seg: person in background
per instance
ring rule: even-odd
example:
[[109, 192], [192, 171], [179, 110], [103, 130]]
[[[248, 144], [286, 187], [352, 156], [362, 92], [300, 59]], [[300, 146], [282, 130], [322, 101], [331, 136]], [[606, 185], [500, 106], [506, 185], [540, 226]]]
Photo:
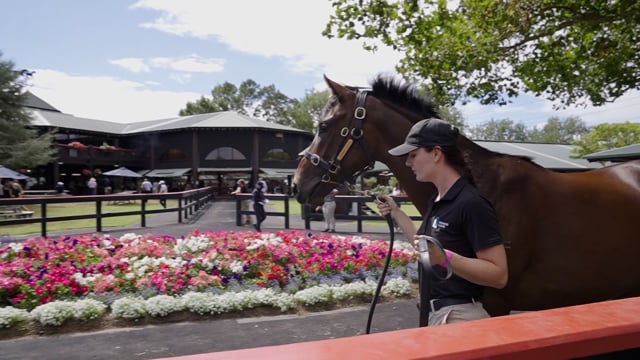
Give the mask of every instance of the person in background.
[[[164, 180], [160, 180], [158, 184], [158, 193], [162, 194], [164, 193], [168, 193], [168, 188]], [[166, 208], [166, 198], [161, 198], [159, 201], [163, 208]]]
[[64, 183], [60, 181], [59, 180], [56, 184], [55, 188], [54, 188], [56, 192], [58, 195], [62, 195], [64, 192]]
[[261, 223], [266, 219], [266, 215], [264, 207], [266, 202], [266, 198], [264, 192], [263, 186], [265, 186], [260, 182], [258, 182], [252, 193], [253, 202], [253, 206], [256, 218], [256, 221], [254, 227], [259, 233], [261, 230]]
[[[23, 189], [21, 185], [17, 179], [14, 179], [12, 184], [11, 185], [11, 190], [12, 196], [10, 197], [17, 198], [22, 198], [24, 193]], [[22, 211], [28, 211], [29, 209], [24, 205], [19, 205], [18, 208]]]
[[[230, 194], [233, 195], [242, 194], [246, 194], [250, 193], [245, 181], [241, 179], [237, 181], [237, 186], [235, 190]], [[251, 199], [247, 197], [241, 200], [241, 211], [250, 211], [251, 205]], [[251, 216], [248, 214], [243, 214], [241, 218], [241, 222], [246, 225], [251, 225]]]
[[141, 193], [152, 193], [152, 184], [146, 177], [141, 184]]
[[338, 189], [334, 189], [325, 196], [323, 200], [323, 204], [321, 208], [323, 215], [325, 221], [326, 227], [322, 232], [328, 232], [335, 233], [336, 220], [335, 217], [336, 204], [335, 197], [338, 193]]
[[459, 129], [439, 119], [432, 118], [419, 121], [409, 131], [404, 143], [388, 151], [392, 156], [406, 156], [405, 165], [413, 171], [417, 181], [433, 183], [438, 191], [430, 200], [427, 212], [420, 227], [416, 228], [412, 220], [398, 207], [393, 198], [387, 195], [380, 195], [383, 201], [375, 201], [382, 216], [391, 215], [408, 239], [413, 239], [415, 243], [422, 240], [421, 235], [431, 236], [439, 240], [444, 249], [439, 248], [430, 241], [427, 245], [432, 266], [450, 266], [454, 274], [447, 281], [432, 281], [430, 292], [430, 309], [420, 309], [430, 312], [428, 326], [461, 322], [490, 317], [480, 302], [485, 287], [504, 288], [508, 280], [508, 270], [506, 252], [498, 227], [497, 215], [491, 203], [481, 195], [473, 183], [473, 179], [462, 154], [456, 146]]
[[97, 188], [98, 184], [95, 178], [96, 177], [92, 177], [88, 180], [87, 185], [87, 186], [89, 190], [89, 194], [92, 195], [96, 195], [97, 193]]
[[259, 183], [261, 184], [263, 193], [267, 193], [268, 191], [268, 185], [265, 179], [263, 178], [259, 178], [258, 184]]

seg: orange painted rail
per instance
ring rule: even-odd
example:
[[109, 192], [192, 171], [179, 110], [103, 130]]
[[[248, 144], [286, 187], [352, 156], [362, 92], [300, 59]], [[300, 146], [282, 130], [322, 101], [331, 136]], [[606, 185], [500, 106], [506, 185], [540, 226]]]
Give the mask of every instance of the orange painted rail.
[[240, 360], [257, 359], [261, 360], [310, 359], [326, 360], [345, 359], [469, 359], [473, 358], [512, 359], [565, 359], [599, 354], [640, 347], [640, 297], [631, 298], [493, 318], [464, 323], [387, 332], [343, 338], [202, 354], [170, 358], [174, 360]]

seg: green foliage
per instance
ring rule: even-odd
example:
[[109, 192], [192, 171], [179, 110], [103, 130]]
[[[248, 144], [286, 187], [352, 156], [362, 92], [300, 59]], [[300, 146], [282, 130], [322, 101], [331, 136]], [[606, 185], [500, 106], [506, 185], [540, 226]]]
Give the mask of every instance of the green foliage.
[[551, 117], [546, 123], [542, 129], [533, 129], [529, 134], [529, 139], [535, 142], [550, 143], [565, 144], [569, 144], [588, 132], [586, 123], [577, 117], [570, 117], [564, 120], [562, 120], [556, 117]]
[[249, 79], [241, 83], [239, 87], [228, 82], [215, 86], [211, 92], [211, 98], [202, 97], [194, 102], [188, 102], [185, 107], [178, 112], [180, 116], [227, 111], [236, 111], [241, 114], [308, 131], [313, 131], [314, 124], [328, 98], [328, 92], [308, 92], [302, 100], [292, 99], [283, 94], [273, 85], [264, 87]]
[[396, 69], [407, 78], [426, 80], [437, 103], [450, 104], [475, 98], [484, 104], [503, 104], [523, 91], [558, 101], [563, 105], [591, 103], [598, 106], [613, 100], [640, 86], [640, 72], [636, 71], [640, 59], [640, 2], [633, 0], [554, 0], [526, 1], [462, 0], [454, 3], [441, 0], [382, 1], [374, 0], [332, 0], [334, 11], [323, 33], [328, 38], [336, 37], [361, 41], [365, 49], [375, 51], [380, 42], [404, 54]]
[[496, 120], [493, 119], [482, 125], [472, 128], [470, 132], [472, 138], [478, 140], [505, 141], [528, 141], [528, 133], [524, 124], [520, 123], [514, 123], [514, 121], [508, 119]]
[[624, 122], [626, 123], [602, 124], [593, 127], [589, 133], [583, 136], [581, 140], [571, 143], [578, 147], [572, 150], [572, 157], [577, 158], [596, 152], [619, 147], [640, 143], [640, 123]]
[[0, 58], [0, 157], [2, 165], [12, 168], [29, 168], [48, 163], [54, 160], [55, 151], [52, 147], [53, 137], [51, 133], [38, 134], [37, 130], [30, 127], [31, 121], [31, 115], [24, 105], [26, 98], [26, 82], [31, 73], [26, 70], [19, 71], [14, 69], [14, 64], [9, 61], [5, 61]]

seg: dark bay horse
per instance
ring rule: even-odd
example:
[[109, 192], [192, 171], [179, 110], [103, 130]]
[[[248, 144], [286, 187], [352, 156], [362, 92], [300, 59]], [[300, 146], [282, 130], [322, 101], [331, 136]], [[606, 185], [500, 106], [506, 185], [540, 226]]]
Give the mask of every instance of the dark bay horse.
[[[460, 134], [457, 144], [464, 156], [478, 189], [492, 202], [497, 212], [500, 228], [507, 250], [509, 269], [509, 284], [502, 290], [486, 288], [483, 303], [492, 316], [508, 314], [512, 310], [539, 310], [635, 296], [640, 296], [640, 267], [636, 266], [640, 253], [640, 160], [579, 173], [561, 173], [548, 170], [526, 159], [489, 151]], [[297, 200], [302, 203], [320, 204], [324, 195], [339, 183], [352, 180], [353, 176], [374, 161], [384, 162], [398, 179], [417, 208], [424, 214], [427, 200], [436, 190], [431, 184], [417, 182], [411, 170], [404, 165], [405, 157], [391, 157], [386, 151], [402, 143], [411, 126], [419, 120], [437, 115], [432, 103], [416, 94], [414, 87], [379, 75], [369, 91], [341, 85], [325, 77], [332, 95], [324, 110], [316, 136], [298, 165], [294, 180], [298, 188]]]

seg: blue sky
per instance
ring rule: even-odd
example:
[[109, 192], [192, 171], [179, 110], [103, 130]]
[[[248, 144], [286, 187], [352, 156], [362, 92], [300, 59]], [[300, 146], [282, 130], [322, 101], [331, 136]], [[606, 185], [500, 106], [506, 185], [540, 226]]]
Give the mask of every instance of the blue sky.
[[[360, 43], [322, 37], [321, 33], [331, 12], [330, 0], [236, 0], [232, 1], [198, 0], [120, 0], [98, 1], [68, 0], [24, 0], [3, 2], [3, 20], [0, 24], [0, 48], [2, 59], [13, 61], [16, 68], [36, 70], [29, 90], [63, 112], [82, 117], [120, 122], [129, 122], [174, 117], [186, 103], [208, 95], [212, 88], [227, 81], [237, 85], [250, 78], [262, 86], [273, 85], [289, 97], [301, 99], [309, 89], [324, 89], [322, 74], [347, 85], [366, 86], [369, 79], [379, 72], [391, 73], [401, 54], [382, 48], [376, 55], [361, 50]], [[529, 126], [539, 125], [551, 117], [578, 116], [590, 125], [606, 122], [640, 121], [640, 93], [633, 92], [604, 107], [571, 108], [556, 112], [549, 101], [523, 96], [505, 107], [483, 106], [475, 102], [459, 107], [469, 124], [474, 125], [494, 119], [508, 118]]]

